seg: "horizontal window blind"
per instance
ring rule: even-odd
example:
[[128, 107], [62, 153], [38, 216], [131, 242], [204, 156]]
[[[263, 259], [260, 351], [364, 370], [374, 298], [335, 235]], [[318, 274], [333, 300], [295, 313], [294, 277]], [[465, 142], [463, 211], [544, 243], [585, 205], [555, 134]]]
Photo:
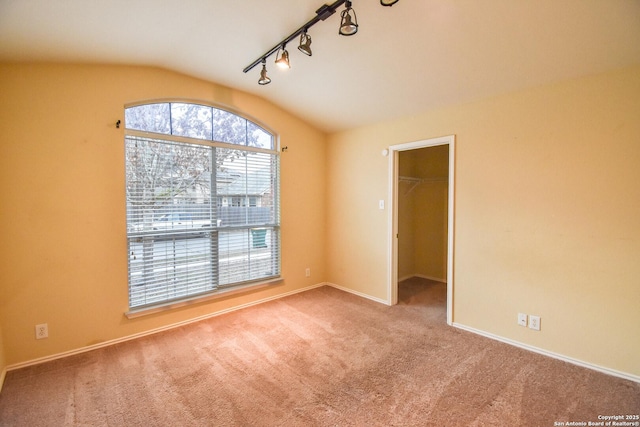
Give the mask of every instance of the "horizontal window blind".
[[[209, 144], [185, 142], [186, 129], [179, 128], [180, 142], [166, 136], [153, 138], [127, 134], [125, 139], [126, 169], [127, 231], [129, 259], [129, 304], [131, 308], [141, 308], [212, 292], [223, 288], [280, 277], [279, 158], [275, 150], [249, 150], [236, 146], [213, 142]], [[234, 119], [235, 132], [232, 136], [238, 140], [237, 119]], [[202, 117], [211, 117], [200, 111]], [[157, 104], [152, 104], [157, 112]]]

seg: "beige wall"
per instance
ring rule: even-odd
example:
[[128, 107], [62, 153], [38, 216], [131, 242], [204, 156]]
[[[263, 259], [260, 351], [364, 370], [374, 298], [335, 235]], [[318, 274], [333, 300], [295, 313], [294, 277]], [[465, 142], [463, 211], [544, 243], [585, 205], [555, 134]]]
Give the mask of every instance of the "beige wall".
[[[398, 264], [397, 272], [398, 280], [403, 280], [412, 277], [416, 275], [415, 260], [415, 232], [414, 219], [416, 210], [415, 207], [415, 199], [413, 194], [408, 192], [413, 187], [412, 183], [399, 182], [398, 187], [399, 191], [398, 198]], [[414, 172], [412, 151], [399, 152], [398, 176], [413, 176]]]
[[1, 391], [3, 384], [4, 376], [7, 365], [5, 358], [4, 346], [4, 342], [2, 334], [2, 325], [0, 322], [0, 391]]
[[[0, 324], [4, 326], [0, 348], [4, 347], [3, 364], [11, 365], [143, 332], [322, 282], [325, 276], [325, 234], [320, 224], [324, 224], [325, 135], [274, 105], [257, 97], [207, 82], [162, 70], [143, 67], [0, 64], [0, 192], [2, 199], [0, 210], [0, 264]], [[282, 270], [285, 283], [259, 291], [131, 320], [122, 315], [128, 309], [127, 282], [127, 252], [125, 228], [124, 157], [123, 129], [115, 129], [115, 121], [123, 118], [123, 106], [129, 102], [172, 97], [220, 103], [242, 111], [274, 129], [289, 150], [281, 156]], [[36, 341], [34, 337], [34, 325], [47, 322], [50, 338]], [[311, 268], [311, 278], [305, 278], [306, 267]]]
[[[454, 319], [456, 323], [607, 368], [640, 376], [640, 309], [640, 220], [640, 67], [636, 67], [505, 95], [474, 103], [433, 111], [412, 117], [330, 135], [327, 155], [327, 281], [382, 299], [387, 299], [387, 212], [377, 210], [377, 200], [388, 197], [388, 160], [380, 154], [382, 149], [394, 144], [456, 134], [456, 155], [454, 279]], [[541, 315], [542, 330], [538, 332], [516, 325], [517, 312]]]
[[448, 145], [430, 147], [399, 152], [399, 175], [423, 180], [419, 183], [404, 182], [400, 179], [398, 197], [398, 224], [399, 228], [398, 249], [398, 279], [414, 276], [420, 276], [445, 282], [447, 278], [447, 211], [448, 185], [446, 181], [448, 174]]
[[444, 282], [447, 281], [447, 184], [443, 182], [434, 182], [420, 185], [415, 191], [416, 209], [416, 216], [414, 223], [417, 240], [415, 254], [415, 271], [417, 275]]
[[[388, 198], [388, 159], [379, 152], [388, 145], [456, 134], [454, 322], [605, 367], [640, 376], [639, 358], [640, 302], [640, 167], [640, 67], [566, 82], [336, 134], [329, 137], [258, 97], [167, 71], [139, 67], [0, 64], [0, 219], [0, 312], [2, 364], [10, 365], [157, 328], [326, 281], [381, 299], [387, 299], [387, 210], [378, 210], [378, 200]], [[289, 150], [282, 155], [283, 286], [128, 321], [123, 315], [127, 308], [123, 132], [113, 124], [122, 117], [125, 102], [174, 97], [220, 102], [241, 110], [275, 129]], [[517, 311], [542, 316], [542, 332], [535, 332], [515, 325]], [[48, 322], [50, 339], [35, 341], [34, 324]], [[304, 268], [311, 267], [312, 278], [304, 278]]]

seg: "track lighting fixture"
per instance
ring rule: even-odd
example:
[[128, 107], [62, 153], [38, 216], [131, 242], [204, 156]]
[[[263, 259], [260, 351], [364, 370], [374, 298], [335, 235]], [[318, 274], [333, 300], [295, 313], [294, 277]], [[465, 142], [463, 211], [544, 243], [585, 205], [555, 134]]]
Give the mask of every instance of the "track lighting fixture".
[[[341, 14], [341, 22], [339, 32], [340, 35], [349, 36], [356, 34], [358, 30], [357, 18], [355, 12], [352, 8], [352, 2], [348, 0], [345, 3], [346, 8]], [[353, 12], [353, 19], [351, 16], [351, 12]]]
[[263, 85], [269, 84], [272, 80], [267, 76], [266, 63], [266, 59], [263, 58], [262, 63], [262, 69], [260, 73], [260, 77], [258, 81], [258, 84]]
[[[358, 30], [358, 25], [355, 11], [352, 7], [352, 1], [348, 0], [337, 0], [330, 4], [323, 4], [320, 8], [316, 10], [316, 15], [302, 26], [269, 50], [248, 66], [244, 68], [243, 72], [246, 73], [261, 63], [263, 65], [258, 82], [261, 86], [270, 83], [271, 79], [267, 76], [266, 63], [266, 59], [276, 53], [276, 64], [284, 68], [290, 68], [289, 54], [285, 47], [291, 41], [300, 36], [298, 49], [306, 55], [312, 56], [311, 46], [311, 37], [307, 34], [307, 30], [317, 23], [325, 20], [335, 13], [340, 6], [345, 5], [345, 9], [341, 13], [341, 20], [339, 30], [339, 35], [350, 36], [356, 34]], [[399, 0], [380, 0], [381, 6], [391, 6]]]
[[305, 54], [305, 55], [312, 56], [312, 52], [310, 46], [312, 42], [311, 37], [308, 35], [306, 29], [301, 35], [298, 50]]
[[290, 68], [289, 55], [285, 45], [282, 45], [282, 50], [281, 54], [276, 56], [276, 60], [275, 62], [280, 68], [285, 69]]

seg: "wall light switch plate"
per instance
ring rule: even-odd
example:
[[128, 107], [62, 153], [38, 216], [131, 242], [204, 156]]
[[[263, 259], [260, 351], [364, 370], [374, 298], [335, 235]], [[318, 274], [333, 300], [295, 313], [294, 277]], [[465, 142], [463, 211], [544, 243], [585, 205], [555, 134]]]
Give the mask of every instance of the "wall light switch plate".
[[384, 210], [385, 206], [385, 201], [383, 200], [379, 200], [379, 208], [380, 210]]

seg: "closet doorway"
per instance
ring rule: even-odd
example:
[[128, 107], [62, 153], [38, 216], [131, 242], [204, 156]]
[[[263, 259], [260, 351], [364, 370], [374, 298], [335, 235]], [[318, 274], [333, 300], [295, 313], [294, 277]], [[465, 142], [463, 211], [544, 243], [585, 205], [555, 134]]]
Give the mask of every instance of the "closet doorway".
[[392, 146], [389, 150], [390, 173], [389, 182], [391, 207], [389, 218], [389, 261], [388, 298], [391, 305], [398, 303], [398, 282], [411, 277], [420, 277], [446, 283], [447, 293], [447, 322], [450, 326], [453, 322], [453, 268], [454, 194], [454, 135]]

